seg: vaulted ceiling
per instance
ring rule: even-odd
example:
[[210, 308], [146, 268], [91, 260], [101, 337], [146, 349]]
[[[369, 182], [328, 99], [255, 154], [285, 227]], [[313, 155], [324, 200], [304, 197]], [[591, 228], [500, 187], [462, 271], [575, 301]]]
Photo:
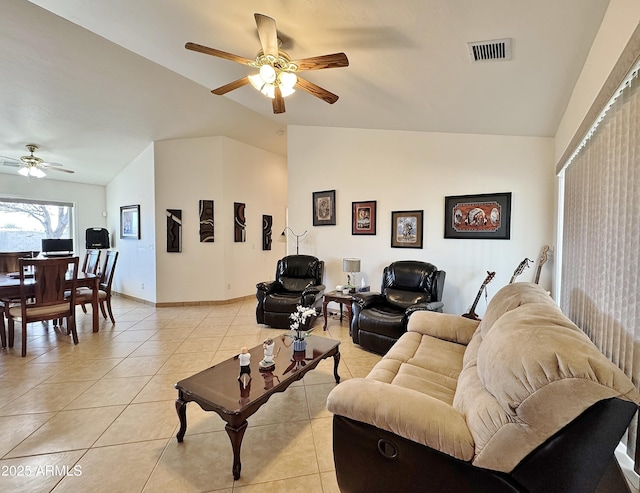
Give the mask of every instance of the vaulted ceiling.
[[[416, 131], [542, 136], [554, 135], [608, 4], [608, 0], [400, 0], [391, 2], [379, 0], [247, 0], [231, 2], [192, 0], [112, 0], [94, 3], [82, 0], [1, 0], [0, 23], [0, 156], [17, 157], [26, 154], [25, 143], [40, 144], [39, 156], [77, 171], [72, 175], [48, 177], [104, 185], [153, 141], [174, 138], [222, 135], [286, 156], [286, 125], [306, 125]], [[252, 59], [260, 48], [253, 14], [257, 12], [275, 17], [283, 49], [296, 59], [345, 51], [350, 67], [305, 72], [303, 77], [341, 97], [333, 106], [300, 90], [286, 99], [286, 113], [274, 116], [270, 101], [248, 85], [219, 97], [209, 91], [252, 72], [244, 65], [184, 49], [187, 40]], [[467, 43], [508, 38], [512, 40], [512, 60], [472, 62]], [[14, 169], [0, 165], [0, 172], [15, 173]]]

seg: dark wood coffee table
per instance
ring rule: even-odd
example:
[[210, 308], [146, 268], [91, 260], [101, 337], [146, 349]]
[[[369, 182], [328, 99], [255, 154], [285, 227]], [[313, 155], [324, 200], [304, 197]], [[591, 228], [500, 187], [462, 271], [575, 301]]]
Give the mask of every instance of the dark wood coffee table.
[[175, 403], [180, 423], [180, 428], [176, 436], [178, 442], [183, 442], [187, 427], [186, 414], [186, 406], [188, 402], [196, 402], [204, 411], [214, 411], [227, 423], [225, 427], [230, 439], [233, 451], [233, 461], [232, 472], [235, 480], [239, 479], [241, 470], [240, 451], [244, 434], [248, 424], [246, 419], [255, 413], [275, 392], [283, 392], [294, 382], [300, 379], [309, 371], [315, 368], [321, 360], [334, 356], [334, 377], [337, 384], [341, 380], [337, 372], [340, 359], [339, 347], [340, 341], [318, 336], [310, 336], [306, 339], [307, 343], [306, 351], [293, 351], [291, 338], [282, 335], [273, 338], [275, 343], [274, 354], [275, 368], [269, 371], [260, 370], [259, 363], [264, 357], [262, 344], [251, 349], [251, 379], [244, 388], [239, 379], [240, 368], [238, 358], [231, 358], [174, 384], [179, 393]]

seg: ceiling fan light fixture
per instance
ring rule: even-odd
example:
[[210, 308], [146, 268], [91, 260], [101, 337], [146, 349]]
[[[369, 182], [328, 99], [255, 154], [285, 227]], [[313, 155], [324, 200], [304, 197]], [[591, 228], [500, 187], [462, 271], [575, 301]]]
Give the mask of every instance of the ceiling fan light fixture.
[[21, 175], [27, 177], [30, 175], [30, 169], [27, 167], [23, 167], [21, 168], [20, 168], [16, 171]]
[[270, 84], [274, 83], [276, 80], [276, 75], [277, 77], [276, 71], [271, 65], [265, 64], [260, 67], [259, 74], [263, 81]]
[[[296, 73], [284, 71], [280, 71], [278, 79], [281, 90], [285, 88], [293, 91], [293, 87], [297, 84], [297, 78]], [[283, 94], [284, 97], [284, 91]]]
[[36, 167], [32, 167], [30, 170], [30, 175], [35, 177], [37, 178], [41, 178], [47, 175], [46, 174], [43, 171]]

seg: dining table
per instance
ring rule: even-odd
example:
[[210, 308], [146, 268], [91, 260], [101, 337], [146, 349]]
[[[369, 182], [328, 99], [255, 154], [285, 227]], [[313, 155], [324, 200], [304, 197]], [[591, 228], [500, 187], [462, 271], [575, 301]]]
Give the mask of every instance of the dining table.
[[[99, 332], [99, 303], [98, 299], [99, 287], [99, 283], [100, 279], [98, 275], [81, 272], [79, 272], [77, 278], [76, 287], [86, 287], [92, 290], [92, 328], [93, 332]], [[20, 276], [18, 272], [0, 273], [0, 299], [13, 299], [20, 298]], [[33, 280], [26, 279], [26, 284], [33, 283]], [[69, 278], [69, 287], [71, 287], [71, 281]]]

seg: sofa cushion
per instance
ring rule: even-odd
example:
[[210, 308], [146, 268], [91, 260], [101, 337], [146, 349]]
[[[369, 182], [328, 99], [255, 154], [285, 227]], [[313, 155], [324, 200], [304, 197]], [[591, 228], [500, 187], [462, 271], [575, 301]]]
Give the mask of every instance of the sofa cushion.
[[476, 449], [475, 465], [505, 472], [509, 472], [528, 454], [596, 402], [613, 396], [629, 400], [637, 399], [637, 393], [631, 381], [596, 348], [582, 331], [563, 315], [559, 308], [548, 299], [543, 303], [527, 303], [504, 314], [493, 325], [478, 348], [477, 364], [463, 368], [453, 405], [466, 416]]
[[519, 306], [529, 303], [547, 303], [551, 302], [550, 296], [539, 285], [532, 283], [511, 283], [500, 289], [494, 296], [488, 306], [484, 316], [478, 328], [484, 338], [493, 325], [502, 315]]

